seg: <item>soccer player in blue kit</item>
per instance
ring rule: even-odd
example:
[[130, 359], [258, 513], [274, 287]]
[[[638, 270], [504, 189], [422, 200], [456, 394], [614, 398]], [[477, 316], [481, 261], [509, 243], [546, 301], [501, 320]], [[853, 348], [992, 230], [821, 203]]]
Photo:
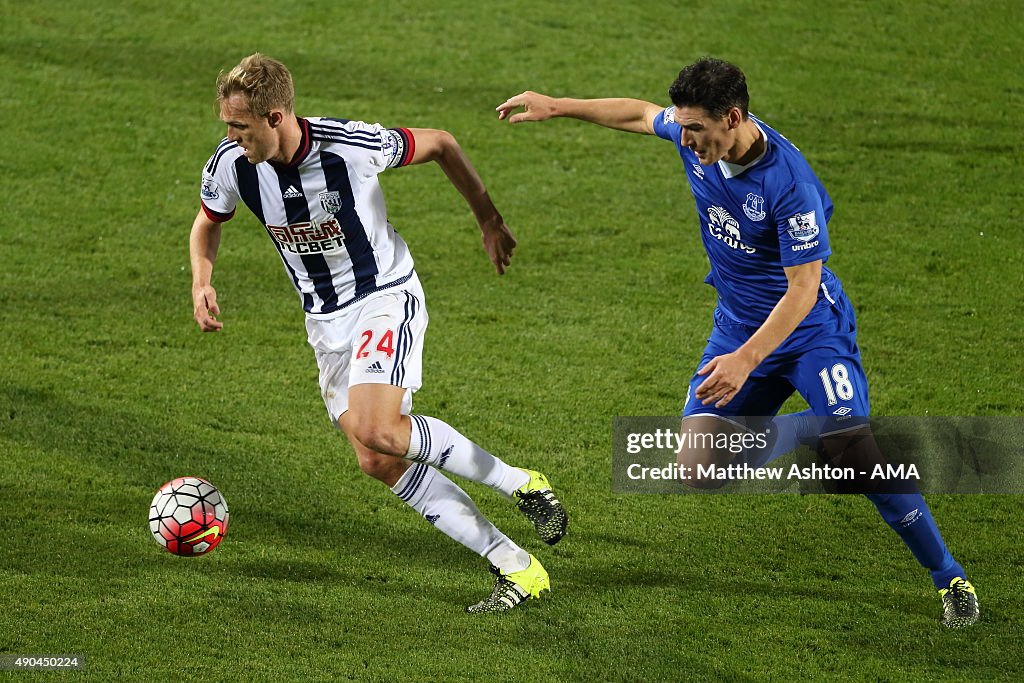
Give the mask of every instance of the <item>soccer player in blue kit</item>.
[[[868, 386], [857, 346], [854, 311], [837, 276], [824, 265], [831, 253], [827, 226], [833, 212], [832, 200], [796, 146], [748, 111], [749, 97], [744, 72], [726, 61], [705, 57], [684, 68], [668, 92], [674, 106], [666, 108], [642, 100], [618, 98], [583, 100], [551, 97], [528, 91], [507, 100], [496, 111], [512, 124], [567, 116], [618, 130], [657, 136], [673, 143], [680, 155], [701, 224], [701, 235], [711, 266], [706, 282], [715, 288], [718, 298], [712, 333], [688, 391], [683, 412], [683, 428], [700, 433], [737, 431], [750, 416], [774, 416], [795, 389], [811, 407], [802, 413], [774, 417], [770, 425], [777, 438], [753, 463], [758, 466], [805, 443], [830, 460], [876, 461], [881, 459], [866, 418], [869, 414]], [[962, 568], [950, 554], [920, 493], [874, 492], [865, 494], [930, 574], [944, 604], [943, 624], [953, 629], [974, 624], [979, 616], [978, 599]], [[690, 448], [679, 451], [680, 462], [705, 462], [710, 454]]]

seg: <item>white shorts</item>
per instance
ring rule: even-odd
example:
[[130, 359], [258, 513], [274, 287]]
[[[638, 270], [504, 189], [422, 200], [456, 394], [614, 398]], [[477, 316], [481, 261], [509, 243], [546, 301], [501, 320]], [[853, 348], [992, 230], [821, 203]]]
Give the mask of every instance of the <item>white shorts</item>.
[[306, 317], [307, 340], [314, 351], [319, 370], [319, 382], [323, 398], [331, 420], [336, 424], [338, 419], [349, 408], [349, 386], [370, 383], [389, 384], [407, 389], [401, 407], [402, 414], [409, 414], [412, 407], [412, 395], [422, 385], [422, 358], [423, 342], [428, 320], [423, 291], [415, 272], [407, 283], [374, 294], [346, 308], [341, 315], [325, 320]]

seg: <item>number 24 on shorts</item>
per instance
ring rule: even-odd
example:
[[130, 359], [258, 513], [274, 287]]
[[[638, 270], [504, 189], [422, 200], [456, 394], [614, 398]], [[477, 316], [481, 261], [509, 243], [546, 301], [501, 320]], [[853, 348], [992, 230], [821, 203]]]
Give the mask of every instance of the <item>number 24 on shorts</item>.
[[[384, 352], [389, 360], [394, 355], [393, 330], [387, 329], [381, 336], [377, 342], [375, 347], [376, 351]], [[368, 358], [370, 354], [369, 348], [373, 340], [373, 330], [365, 330], [360, 335], [362, 342], [356, 354], [356, 359]]]

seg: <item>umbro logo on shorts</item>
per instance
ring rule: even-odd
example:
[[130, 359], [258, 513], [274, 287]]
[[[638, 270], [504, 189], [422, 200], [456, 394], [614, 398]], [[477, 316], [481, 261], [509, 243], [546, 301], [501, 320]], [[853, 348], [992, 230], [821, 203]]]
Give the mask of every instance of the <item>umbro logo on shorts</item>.
[[370, 373], [381, 374], [385, 372], [381, 365], [379, 361], [376, 361], [367, 368], [365, 372]]

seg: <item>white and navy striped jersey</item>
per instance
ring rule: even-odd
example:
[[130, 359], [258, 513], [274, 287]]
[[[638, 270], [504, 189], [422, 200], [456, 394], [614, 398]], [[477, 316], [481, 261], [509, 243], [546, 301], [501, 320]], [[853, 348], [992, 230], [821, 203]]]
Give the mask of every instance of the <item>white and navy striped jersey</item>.
[[306, 314], [316, 318], [330, 318], [350, 304], [374, 292], [406, 282], [412, 275], [413, 261], [407, 246], [388, 221], [384, 198], [376, 175], [384, 170], [410, 163], [416, 143], [409, 130], [340, 119], [310, 117], [298, 119], [302, 134], [299, 150], [287, 165], [269, 161], [251, 165], [237, 144], [223, 139], [203, 170], [200, 196], [203, 210], [210, 219], [220, 223], [231, 219], [240, 198], [263, 225], [281, 257], [288, 275], [300, 295]]

